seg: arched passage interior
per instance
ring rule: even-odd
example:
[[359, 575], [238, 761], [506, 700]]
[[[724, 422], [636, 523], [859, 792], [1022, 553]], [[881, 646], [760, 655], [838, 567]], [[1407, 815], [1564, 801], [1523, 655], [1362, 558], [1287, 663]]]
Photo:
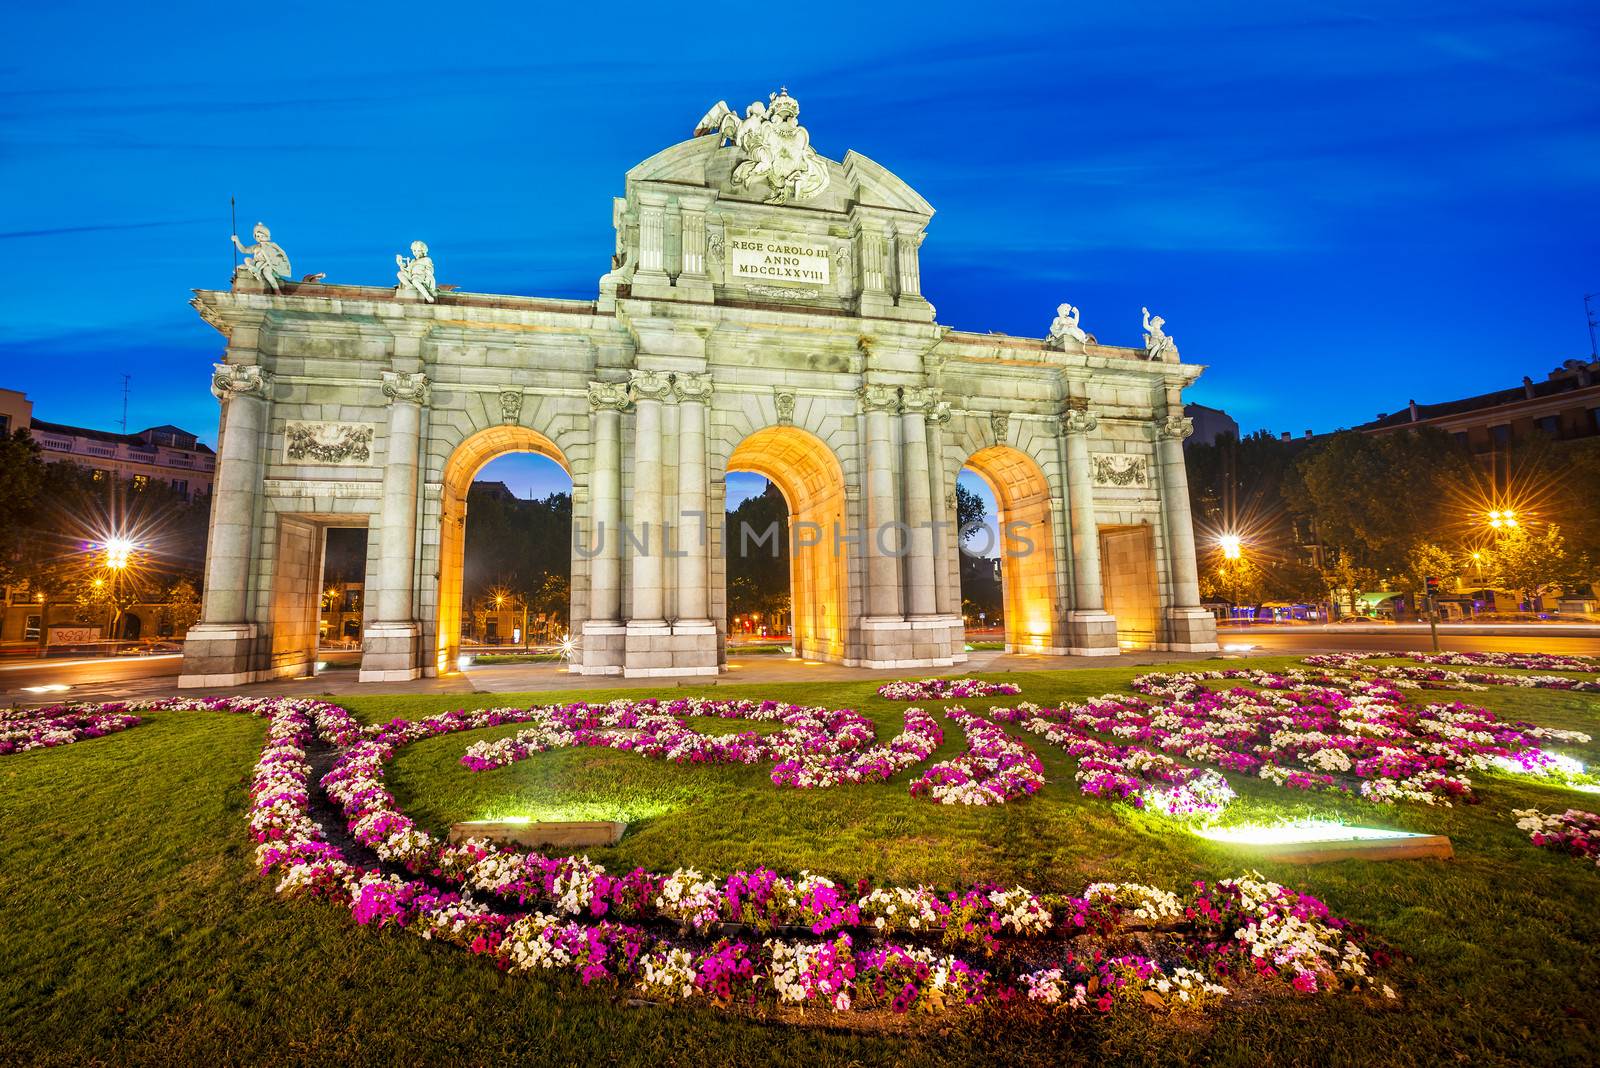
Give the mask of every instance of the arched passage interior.
[[[558, 447], [545, 435], [526, 427], [502, 426], [481, 431], [462, 442], [449, 457], [442, 476], [441, 507], [440, 558], [435, 659], [436, 670], [442, 674], [455, 671], [459, 662], [462, 631], [466, 527], [468, 496], [474, 481], [486, 464], [500, 456], [518, 452], [539, 454], [552, 460], [570, 475], [570, 465]], [[566, 543], [570, 555], [570, 537]]]
[[[847, 568], [845, 546], [837, 535], [847, 532], [845, 484], [842, 467], [830, 449], [816, 436], [795, 427], [769, 427], [747, 436], [731, 453], [726, 470], [759, 473], [777, 486], [788, 507], [790, 527], [790, 559], [791, 615], [795, 656], [811, 659], [842, 661], [846, 654]], [[730, 555], [741, 551], [741, 531], [731, 528], [725, 551]], [[748, 551], [770, 551], [763, 546]]]
[[1056, 636], [1057, 605], [1054, 537], [1048, 484], [1038, 464], [1024, 453], [1010, 446], [996, 445], [978, 451], [969, 458], [966, 467], [982, 478], [992, 491], [998, 508], [997, 526], [999, 533], [996, 545], [1000, 560], [1006, 646], [1008, 651], [1053, 652], [1063, 644]]

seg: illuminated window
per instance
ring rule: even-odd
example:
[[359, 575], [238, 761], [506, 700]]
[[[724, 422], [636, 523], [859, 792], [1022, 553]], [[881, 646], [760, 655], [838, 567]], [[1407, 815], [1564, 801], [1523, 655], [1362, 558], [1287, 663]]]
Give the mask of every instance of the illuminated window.
[[96, 468], [93, 471], [93, 480], [97, 482], [104, 481], [110, 473], [104, 469]]
[[148, 486], [149, 480], [147, 476], [143, 475], [136, 475], [132, 477], [133, 488], [137, 491], [142, 491]]
[[37, 614], [30, 614], [25, 617], [25, 623], [23, 635], [24, 640], [31, 640], [36, 641], [39, 637], [41, 626], [41, 616]]

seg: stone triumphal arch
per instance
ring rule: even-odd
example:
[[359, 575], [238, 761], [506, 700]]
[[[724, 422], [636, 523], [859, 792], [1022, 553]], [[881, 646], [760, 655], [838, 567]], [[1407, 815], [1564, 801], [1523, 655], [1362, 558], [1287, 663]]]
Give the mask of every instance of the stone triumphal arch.
[[1177, 649], [1213, 649], [1214, 621], [1199, 603], [1184, 467], [1181, 392], [1201, 371], [1182, 361], [1160, 318], [1145, 314], [1143, 348], [1100, 345], [1064, 304], [1044, 340], [944, 328], [921, 291], [919, 258], [933, 207], [898, 177], [853, 150], [836, 162], [813, 151], [793, 98], [782, 92], [738, 116], [719, 103], [688, 138], [633, 167], [613, 205], [616, 244], [595, 300], [564, 300], [456, 291], [420, 240], [396, 258], [396, 286], [374, 287], [292, 279], [286, 253], [260, 225], [229, 291], [199, 291], [192, 304], [228, 341], [211, 383], [223, 409], [203, 617], [186, 640], [183, 685], [223, 685], [306, 672], [314, 662], [324, 534], [329, 527], [362, 526], [370, 532], [361, 678], [387, 681], [455, 670], [461, 627], [461, 567], [467, 486], [484, 463], [508, 451], [537, 451], [572, 475], [574, 530], [570, 614], [577, 672], [653, 676], [715, 674], [725, 662], [724, 478], [729, 470], [758, 471], [778, 485], [790, 509], [795, 650], [804, 657], [868, 666], [941, 667], [964, 661], [954, 489], [964, 465], [991, 483], [1000, 506], [1008, 647], [1051, 652], [1116, 653], [1120, 641]]

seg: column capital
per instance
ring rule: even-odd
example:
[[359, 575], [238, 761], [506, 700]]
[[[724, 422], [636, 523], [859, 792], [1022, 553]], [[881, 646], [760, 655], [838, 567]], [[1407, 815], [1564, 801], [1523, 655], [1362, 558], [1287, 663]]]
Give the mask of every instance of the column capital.
[[690, 401], [703, 403], [709, 400], [713, 390], [712, 377], [708, 374], [677, 373], [672, 376], [672, 391], [676, 399], [681, 402]]
[[907, 387], [902, 390], [901, 409], [903, 414], [916, 414], [929, 415], [940, 402], [941, 391], [925, 387]]
[[252, 396], [265, 399], [269, 396], [273, 378], [272, 374], [259, 365], [242, 365], [219, 363], [214, 365], [211, 387], [212, 394], [223, 403], [240, 396]]
[[592, 412], [611, 410], [620, 412], [628, 408], [630, 403], [630, 396], [627, 382], [613, 382], [595, 381], [588, 384], [588, 403]]
[[882, 411], [893, 413], [899, 408], [900, 402], [899, 392], [895, 387], [877, 384], [868, 384], [860, 387], [857, 392], [861, 408], [864, 412]]
[[385, 371], [382, 375], [382, 393], [391, 403], [402, 402], [424, 405], [428, 404], [430, 381], [424, 372], [407, 372]]
[[1060, 422], [1062, 431], [1067, 434], [1086, 434], [1098, 428], [1098, 416], [1086, 409], [1070, 408], [1061, 413]]
[[664, 400], [671, 391], [671, 382], [668, 375], [660, 371], [635, 369], [631, 371], [628, 386], [634, 400]]
[[936, 426], [942, 426], [948, 424], [952, 417], [952, 409], [949, 401], [938, 400], [932, 407], [928, 414], [927, 419], [930, 424]]
[[1157, 424], [1157, 434], [1159, 438], [1174, 439], [1181, 441], [1192, 435], [1194, 427], [1193, 420], [1180, 414], [1170, 414], [1163, 421]]

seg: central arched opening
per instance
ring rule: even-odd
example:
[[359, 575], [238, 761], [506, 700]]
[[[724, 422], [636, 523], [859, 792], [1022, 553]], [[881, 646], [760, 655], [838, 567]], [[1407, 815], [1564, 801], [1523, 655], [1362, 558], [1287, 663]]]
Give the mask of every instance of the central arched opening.
[[[735, 557], [763, 554], [776, 559], [787, 549], [789, 582], [788, 618], [796, 657], [842, 662], [846, 653], [847, 564], [841, 535], [847, 531], [844, 472], [836, 457], [820, 439], [795, 427], [771, 427], [749, 435], [733, 450], [726, 467], [729, 473], [746, 472], [767, 478], [786, 505], [787, 522], [771, 526], [777, 508], [742, 510], [746, 518], [729, 522], [724, 549], [730, 566], [724, 574], [759, 573], [759, 567], [734, 567]], [[742, 627], [734, 607], [742, 604], [740, 592], [724, 584], [731, 637]], [[759, 514], [763, 522], [745, 522], [751, 514]]]
[[475, 650], [516, 649], [520, 651], [565, 638], [570, 609], [571, 541], [571, 476], [566, 458], [548, 437], [525, 427], [505, 426], [478, 432], [458, 446], [447, 461], [442, 477], [439, 587], [435, 666], [440, 674], [458, 670], [464, 640]]
[[[1059, 652], [1064, 644], [1055, 633], [1058, 618], [1055, 561], [1055, 540], [1048, 483], [1038, 464], [1018, 449], [997, 444], [972, 454], [963, 471], [976, 474], [992, 495], [996, 511], [995, 522], [966, 540], [969, 551], [986, 558], [993, 554], [1000, 584], [1003, 630], [1007, 652]], [[964, 600], [973, 600], [968, 584], [975, 569], [962, 566]]]

